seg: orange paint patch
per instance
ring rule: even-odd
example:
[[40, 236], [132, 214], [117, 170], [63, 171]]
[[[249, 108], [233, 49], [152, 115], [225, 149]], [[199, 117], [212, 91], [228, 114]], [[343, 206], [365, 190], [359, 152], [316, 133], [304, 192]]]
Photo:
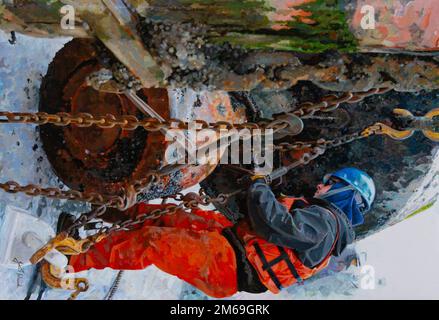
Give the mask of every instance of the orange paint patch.
[[276, 31], [290, 29], [288, 26], [279, 24], [276, 24], [271, 27], [271, 28]]
[[[399, 48], [404, 48], [408, 50], [439, 50], [438, 44], [439, 30], [439, 19], [435, 19], [439, 14], [439, 1], [435, 0], [413, 0], [409, 1], [405, 0], [386, 1], [380, 0], [358, 0], [356, 11], [352, 18], [351, 25], [363, 46], [379, 46]], [[376, 30], [363, 30], [360, 25], [363, 18], [361, 10], [364, 5], [369, 5], [375, 8], [376, 26]]]
[[268, 15], [268, 19], [278, 24], [276, 24], [271, 27], [275, 30], [279, 30], [287, 28], [278, 22], [285, 22], [299, 20], [305, 23], [315, 23], [310, 19], [304, 19], [304, 18], [312, 16], [312, 12], [310, 12], [300, 9], [295, 9], [299, 6], [304, 4], [309, 3], [315, 2], [315, 0], [268, 0], [268, 4], [276, 10]]

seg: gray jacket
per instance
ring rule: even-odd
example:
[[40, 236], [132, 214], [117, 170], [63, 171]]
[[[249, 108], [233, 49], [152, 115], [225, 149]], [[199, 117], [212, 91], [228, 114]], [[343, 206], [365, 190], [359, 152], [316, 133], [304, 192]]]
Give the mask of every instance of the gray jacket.
[[[290, 213], [282, 204], [277, 201], [270, 187], [262, 180], [258, 180], [248, 189], [248, 213], [251, 224], [255, 232], [264, 239], [279, 246], [290, 248], [296, 251], [300, 260], [308, 267], [312, 268], [318, 264], [328, 255], [335, 240], [336, 240], [337, 222], [333, 215], [329, 213], [327, 209], [322, 206], [313, 204], [300, 208], [292, 209]], [[355, 235], [351, 225], [347, 218], [341, 210], [328, 204], [336, 214], [340, 228], [339, 238], [332, 254], [338, 256], [345, 249], [347, 245], [353, 242]]]

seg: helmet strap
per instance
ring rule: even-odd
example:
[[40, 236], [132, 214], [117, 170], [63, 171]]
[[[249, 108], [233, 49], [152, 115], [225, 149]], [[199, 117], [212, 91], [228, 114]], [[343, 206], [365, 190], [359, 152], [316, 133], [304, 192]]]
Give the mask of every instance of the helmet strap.
[[356, 191], [355, 188], [350, 185], [347, 185], [347, 186], [333, 190], [329, 190], [329, 191], [317, 197], [317, 198], [324, 199], [325, 199], [331, 196], [347, 191]]

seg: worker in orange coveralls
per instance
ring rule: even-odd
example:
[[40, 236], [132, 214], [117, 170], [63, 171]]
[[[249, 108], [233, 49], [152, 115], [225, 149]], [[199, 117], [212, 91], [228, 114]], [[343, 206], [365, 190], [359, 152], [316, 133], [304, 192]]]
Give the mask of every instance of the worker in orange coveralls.
[[[255, 177], [247, 192], [248, 208], [248, 217], [234, 226], [223, 216], [217, 212], [194, 209], [189, 213], [182, 210], [171, 216], [165, 216], [153, 221], [148, 221], [136, 229], [114, 233], [90, 249], [87, 253], [70, 257], [70, 264], [77, 273], [84, 270], [110, 268], [120, 270], [137, 270], [146, 268], [153, 264], [162, 270], [187, 282], [210, 296], [218, 298], [229, 297], [240, 291], [259, 293], [269, 290], [277, 294], [281, 289], [311, 277], [327, 266], [331, 256], [340, 254], [348, 244], [352, 243], [355, 237], [352, 226], [363, 223], [363, 214], [369, 210], [375, 196], [375, 187], [371, 178], [365, 172], [352, 168], [347, 168], [326, 176], [323, 183], [318, 186], [315, 198], [310, 200], [290, 198], [276, 199], [269, 186], [262, 177]], [[167, 205], [140, 204], [126, 212], [132, 217], [149, 212]]]

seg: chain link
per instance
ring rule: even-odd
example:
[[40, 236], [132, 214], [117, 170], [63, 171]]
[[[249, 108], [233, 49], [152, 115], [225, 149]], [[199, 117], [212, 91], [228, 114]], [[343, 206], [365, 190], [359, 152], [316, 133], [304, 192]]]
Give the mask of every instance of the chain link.
[[9, 181], [5, 183], [0, 183], [0, 189], [11, 194], [23, 193], [32, 197], [41, 196], [49, 198], [56, 199], [76, 201], [85, 202], [97, 205], [102, 205], [109, 207], [116, 208], [120, 210], [125, 210], [132, 206], [133, 198], [139, 193], [149, 188], [160, 179], [160, 175], [156, 173], [151, 173], [146, 178], [136, 181], [132, 184], [122, 189], [120, 196], [110, 196], [104, 195], [94, 192], [82, 192], [75, 190], [64, 190], [57, 188], [44, 188], [34, 184], [31, 184], [23, 186], [14, 181]]
[[390, 86], [388, 87], [378, 88], [374, 88], [369, 90], [365, 92], [354, 92], [356, 93], [349, 92], [342, 94], [344, 95], [339, 96], [331, 94], [323, 97], [319, 103], [306, 102], [300, 105], [298, 110], [294, 111], [291, 113], [303, 119], [311, 117], [317, 112], [330, 112], [336, 110], [342, 103], [346, 103], [351, 104], [360, 102], [366, 98], [375, 95], [382, 95], [394, 89]]
[[75, 115], [64, 113], [49, 114], [44, 112], [32, 113], [8, 112], [0, 112], [0, 123], [29, 124], [43, 125], [50, 124], [61, 127], [73, 125], [83, 128], [87, 128], [94, 126], [104, 129], [119, 127], [125, 130], [132, 131], [141, 128], [149, 132], [157, 132], [176, 129], [188, 130], [193, 125], [200, 129], [209, 129], [214, 130], [229, 129], [227, 130], [236, 129], [238, 130], [247, 129], [253, 130], [258, 129], [273, 129], [274, 132], [288, 128], [289, 124], [286, 120], [277, 117], [272, 121], [264, 120], [257, 123], [251, 122], [236, 124], [225, 121], [220, 121], [212, 124], [202, 120], [195, 120], [190, 123], [175, 119], [163, 122], [159, 120], [151, 118], [140, 120], [136, 117], [132, 115], [128, 115], [116, 116], [112, 115], [100, 116], [95, 116], [89, 113], [80, 113]]
[[286, 152], [304, 150], [309, 148], [313, 148], [317, 147], [322, 148], [326, 150], [338, 147], [359, 140], [378, 134], [382, 134], [383, 133], [381, 124], [375, 124], [360, 131], [342, 136], [331, 140], [321, 139], [315, 141], [303, 142], [298, 141], [293, 143], [285, 142], [277, 144], [274, 148], [276, 150], [283, 153]]
[[[133, 206], [134, 206], [137, 201], [137, 195], [142, 192], [148, 192], [154, 184], [160, 181], [161, 175], [157, 173], [151, 173], [148, 177], [136, 181], [130, 186], [123, 190], [129, 190], [128, 194], [131, 195], [128, 197], [125, 193], [124, 197], [118, 197], [118, 201], [123, 201], [121, 206], [113, 207], [111, 202], [106, 203], [87, 213], [85, 213], [78, 217], [74, 223], [68, 228], [67, 232], [70, 234], [91, 222], [92, 220], [101, 218], [106, 212], [108, 208], [112, 207], [116, 208], [121, 211], [124, 211]], [[109, 233], [102, 232], [98, 235], [108, 235]]]
[[[72, 125], [83, 128], [87, 128], [94, 126], [104, 129], [119, 127], [125, 130], [135, 130], [140, 127], [149, 132], [159, 132], [164, 130], [179, 129], [186, 130], [190, 128], [190, 123], [176, 119], [172, 119], [164, 122], [157, 119], [151, 118], [140, 120], [135, 116], [131, 115], [125, 115], [117, 116], [109, 114], [105, 115], [93, 115], [89, 113], [84, 113], [72, 114], [61, 112], [54, 114], [50, 114], [43, 112], [32, 113], [10, 112], [0, 112], [0, 123], [30, 124], [43, 125], [50, 124], [61, 127]], [[343, 103], [357, 103], [372, 95], [383, 94], [393, 89], [392, 87], [387, 87], [383, 88], [375, 88], [364, 92], [354, 93], [348, 92], [339, 97], [335, 95], [328, 95], [322, 98], [321, 102], [315, 103], [308, 102], [300, 105], [299, 109], [294, 111], [275, 115], [273, 120], [262, 120], [258, 122], [248, 122], [240, 124], [236, 124], [225, 121], [220, 121], [212, 124], [202, 120], [195, 120], [191, 123], [196, 125], [201, 129], [211, 129], [215, 130], [226, 129], [235, 129], [239, 130], [246, 129], [271, 129], [275, 132], [288, 128], [290, 124], [285, 118], [285, 115], [291, 114], [304, 119], [312, 116], [317, 112], [330, 112], [335, 110]]]
[[0, 183], [0, 189], [8, 193], [12, 194], [23, 193], [31, 197], [42, 196], [49, 198], [86, 202], [94, 204], [101, 205], [105, 204], [112, 207], [118, 208], [122, 208], [126, 205], [123, 197], [106, 197], [100, 194], [91, 192], [90, 193], [73, 190], [64, 191], [58, 188], [43, 188], [37, 185], [31, 184], [24, 186], [19, 185], [16, 181], [9, 181], [5, 183]]
[[49, 198], [85, 202], [97, 205], [97, 208], [87, 213], [80, 215], [67, 230], [70, 235], [93, 220], [99, 218], [105, 214], [107, 208], [115, 208], [121, 211], [124, 211], [136, 204], [138, 194], [142, 192], [147, 192], [156, 183], [161, 179], [161, 175], [157, 173], [151, 173], [145, 178], [136, 181], [132, 184], [121, 190], [121, 195], [117, 196], [106, 196], [98, 193], [90, 192], [82, 192], [74, 190], [62, 190], [58, 188], [45, 188], [32, 184], [22, 186], [14, 181], [9, 181], [5, 183], [0, 183], [0, 189], [8, 193], [13, 194], [22, 193], [32, 197], [41, 196]]

